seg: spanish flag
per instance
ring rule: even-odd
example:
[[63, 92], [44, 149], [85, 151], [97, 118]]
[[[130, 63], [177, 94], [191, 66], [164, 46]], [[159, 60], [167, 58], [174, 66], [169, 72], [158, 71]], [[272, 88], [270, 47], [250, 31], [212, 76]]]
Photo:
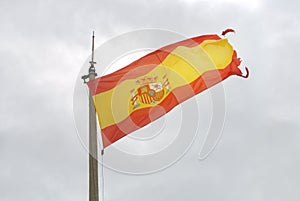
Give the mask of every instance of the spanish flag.
[[102, 138], [104, 148], [112, 144], [132, 132], [148, 124], [162, 116], [184, 101], [233, 75], [243, 76], [241, 71], [238, 67], [241, 62], [235, 51], [226, 38], [222, 38], [217, 35], [203, 35], [178, 42], [161, 48], [135, 61], [121, 69], [112, 73], [98, 78], [87, 83], [93, 99], [99, 122], [101, 128]]

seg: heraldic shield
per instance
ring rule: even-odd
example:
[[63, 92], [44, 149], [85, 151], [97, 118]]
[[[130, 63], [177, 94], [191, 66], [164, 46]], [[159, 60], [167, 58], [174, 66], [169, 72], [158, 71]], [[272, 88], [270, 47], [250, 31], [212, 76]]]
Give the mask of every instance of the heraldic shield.
[[131, 100], [131, 106], [133, 106], [133, 110], [134, 109], [138, 108], [142, 106], [152, 105], [156, 104], [162, 100], [164, 96], [168, 94], [170, 90], [170, 85], [168, 79], [166, 75], [164, 75], [160, 80], [158, 76], [144, 77], [136, 81], [137, 88], [131, 90], [132, 97]]

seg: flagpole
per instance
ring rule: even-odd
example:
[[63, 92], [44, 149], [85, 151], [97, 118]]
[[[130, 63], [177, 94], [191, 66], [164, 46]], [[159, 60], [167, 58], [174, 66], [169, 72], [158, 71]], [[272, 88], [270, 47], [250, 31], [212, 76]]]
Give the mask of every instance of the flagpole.
[[[97, 132], [96, 113], [92, 97], [91, 96], [89, 92], [89, 201], [99, 201], [98, 179], [98, 163]], [[90, 66], [88, 71], [88, 75], [81, 76], [85, 83], [85, 81], [87, 78], [89, 81], [94, 80], [97, 75], [95, 69], [94, 64], [96, 64], [96, 62], [94, 62], [94, 33], [93, 31], [92, 42], [92, 57], [90, 62]]]

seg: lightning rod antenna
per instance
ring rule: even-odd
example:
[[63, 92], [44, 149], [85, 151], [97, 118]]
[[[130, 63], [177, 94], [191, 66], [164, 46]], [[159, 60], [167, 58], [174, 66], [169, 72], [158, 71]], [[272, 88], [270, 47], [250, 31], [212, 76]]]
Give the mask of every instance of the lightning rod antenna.
[[93, 30], [92, 41], [92, 59], [90, 63], [93, 65], [94, 64], [96, 64], [96, 62], [94, 62], [94, 39], [95, 37], [94, 32]]

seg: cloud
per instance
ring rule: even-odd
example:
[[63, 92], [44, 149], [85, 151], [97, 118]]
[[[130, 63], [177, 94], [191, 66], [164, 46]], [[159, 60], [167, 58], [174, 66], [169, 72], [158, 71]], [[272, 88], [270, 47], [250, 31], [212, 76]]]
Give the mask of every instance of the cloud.
[[81, 67], [90, 53], [90, 35], [92, 30], [96, 30], [96, 44], [98, 45], [118, 34], [141, 28], [157, 28], [168, 29], [191, 37], [199, 34], [221, 32], [224, 28], [233, 27], [238, 31], [230, 39], [251, 71], [251, 76], [247, 81], [234, 77], [225, 81], [227, 116], [223, 136], [217, 148], [207, 160], [201, 162], [197, 160], [198, 147], [194, 146], [182, 160], [170, 168], [157, 174], [142, 176], [131, 176], [119, 174], [109, 170], [105, 171], [106, 184], [105, 193], [107, 200], [190, 200], [280, 200], [284, 199], [298, 200], [300, 196], [296, 188], [300, 183], [299, 172], [299, 135], [299, 103], [297, 70], [299, 62], [299, 20], [298, 3], [294, 1], [254, 1], [255, 7], [248, 1], [241, 2], [233, 1], [168, 1], [49, 1], [30, 0], [32, 1], [2, 1], [0, 8], [0, 59], [1, 63], [0, 74], [1, 103], [0, 108], [0, 199], [6, 201], [21, 200], [87, 200], [87, 154], [79, 142], [73, 122], [72, 101], [74, 82]]

